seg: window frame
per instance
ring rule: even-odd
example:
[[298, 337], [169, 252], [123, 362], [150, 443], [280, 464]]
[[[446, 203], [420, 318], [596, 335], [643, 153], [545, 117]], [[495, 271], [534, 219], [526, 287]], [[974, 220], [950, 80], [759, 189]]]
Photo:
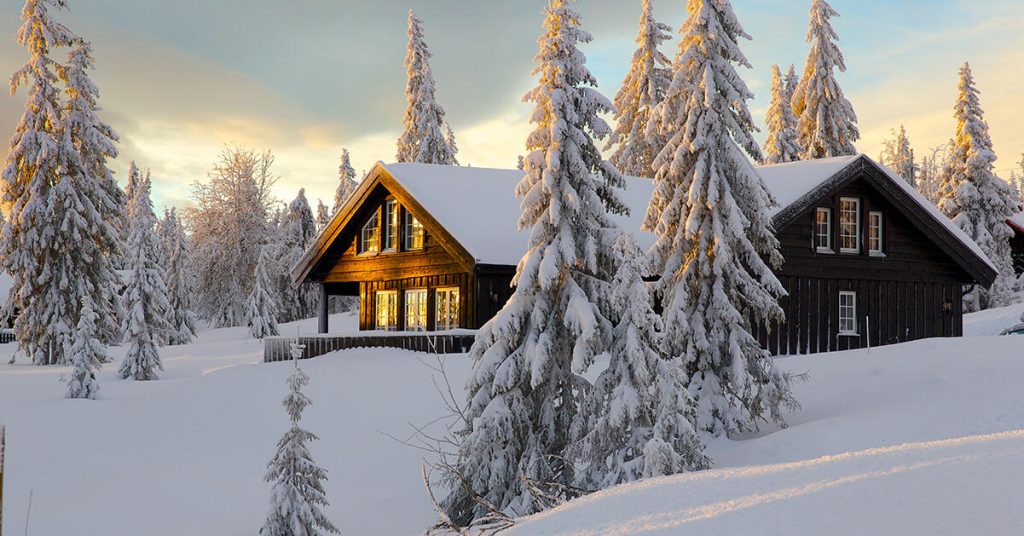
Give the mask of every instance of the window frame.
[[[884, 251], [884, 217], [882, 211], [869, 211], [867, 243], [869, 254], [873, 256], [885, 256]], [[872, 241], [876, 238], [871, 236], [875, 229], [877, 229], [877, 240], [878, 248], [872, 247]], [[877, 227], [874, 223], [877, 216]]]
[[[376, 254], [380, 253], [381, 246], [380, 237], [380, 215], [378, 211], [375, 211], [364, 223], [360, 229], [359, 238], [357, 249], [357, 254], [361, 255], [368, 254]], [[372, 228], [373, 234], [372, 249], [367, 247], [368, 242], [367, 233], [372, 222], [374, 224]]]
[[[425, 249], [426, 243], [426, 233], [422, 223], [407, 209], [404, 209], [402, 217], [402, 235], [403, 251], [420, 251]], [[417, 246], [412, 240], [416, 237], [419, 238]]]
[[[435, 310], [434, 327], [435, 331], [446, 331], [460, 328], [461, 287], [442, 287], [435, 289], [435, 302], [434, 306]], [[454, 300], [455, 306], [453, 315], [451, 310], [452, 294], [454, 295]], [[448, 300], [441, 301], [441, 294], [449, 294]], [[448, 305], [447, 310], [443, 312], [441, 309], [443, 303]]]
[[[841, 336], [859, 336], [859, 329], [857, 314], [857, 291], [840, 291], [838, 303], [839, 310], [838, 333]], [[845, 318], [847, 320], [852, 323], [852, 329], [844, 329], [843, 324], [844, 324], [844, 309], [852, 312], [852, 316]], [[852, 299], [852, 303], [844, 305], [844, 298]]]
[[[838, 206], [839, 217], [838, 234], [838, 244], [840, 253], [849, 254], [860, 254], [861, 217], [861, 202], [860, 198], [850, 197], [841, 197]], [[844, 212], [843, 207], [845, 203], [852, 203], [854, 207], [854, 235], [848, 235], [844, 233], [845, 229]], [[845, 247], [844, 239], [852, 236], [854, 247], [850, 248]]]
[[[820, 253], [835, 254], [832, 245], [833, 234], [832, 229], [832, 209], [828, 207], [817, 207], [815, 212], [814, 229], [814, 234], [813, 238], [816, 252]], [[825, 214], [825, 235], [822, 234], [821, 223], [818, 218], [820, 214]], [[821, 240], [824, 236], [825, 241], [825, 245], [822, 245]]]
[[[398, 295], [398, 290], [380, 290], [375, 292], [374, 297], [374, 311], [375, 315], [374, 326], [376, 331], [398, 331], [399, 310]], [[382, 296], [389, 296], [394, 298], [391, 300], [384, 300], [384, 303], [393, 303], [394, 307], [390, 314], [387, 314], [387, 321], [393, 320], [393, 325], [381, 325], [381, 314]]]
[[[428, 327], [429, 307], [429, 293], [427, 288], [416, 288], [414, 289], [406, 289], [403, 293], [403, 308], [405, 324], [404, 331], [427, 331]], [[409, 298], [413, 293], [422, 297], [418, 300], [418, 306], [422, 313], [421, 321], [411, 322], [409, 321], [415, 317], [410, 315], [410, 306], [412, 303]]]
[[399, 233], [400, 221], [398, 213], [400, 210], [400, 205], [395, 198], [388, 198], [382, 203], [380, 217], [381, 222], [380, 243], [380, 252], [397, 252], [400, 238]]

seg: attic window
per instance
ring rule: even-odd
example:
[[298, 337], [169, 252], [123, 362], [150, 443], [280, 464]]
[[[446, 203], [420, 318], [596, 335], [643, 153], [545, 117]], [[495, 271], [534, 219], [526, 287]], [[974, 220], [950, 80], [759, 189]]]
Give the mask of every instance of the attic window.
[[393, 251], [397, 249], [398, 243], [398, 217], [399, 205], [394, 199], [390, 199], [384, 202], [383, 211], [384, 226], [383, 233], [383, 249], [386, 251]]
[[420, 250], [424, 248], [424, 229], [421, 223], [407, 210], [405, 210], [403, 223], [404, 229], [404, 251], [416, 250]]
[[884, 255], [883, 250], [883, 218], [882, 213], [873, 211], [869, 213], [868, 240], [868, 246], [869, 254], [876, 256], [880, 256]]
[[821, 207], [816, 209], [815, 228], [815, 242], [816, 248], [819, 253], [833, 253], [831, 239], [832, 241], [832, 213], [830, 208]]
[[859, 253], [860, 218], [860, 200], [856, 198], [844, 198], [840, 198], [839, 209], [839, 239], [840, 251], [843, 253]]
[[359, 248], [358, 253], [376, 253], [380, 251], [380, 239], [378, 213], [374, 212], [372, 216], [367, 221], [363, 226], [360, 233]]

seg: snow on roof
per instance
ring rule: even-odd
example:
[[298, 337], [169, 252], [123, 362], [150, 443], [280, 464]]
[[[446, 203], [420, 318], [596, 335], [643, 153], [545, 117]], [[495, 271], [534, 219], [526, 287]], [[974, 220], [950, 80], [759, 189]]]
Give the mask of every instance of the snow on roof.
[[1017, 232], [1024, 233], [1024, 211], [1008, 219], [1011, 226], [1015, 228]]
[[[397, 163], [381, 165], [479, 262], [485, 264], [516, 265], [528, 248], [528, 231], [520, 232], [516, 226], [521, 213], [520, 200], [515, 197], [515, 188], [524, 175], [524, 171], [481, 168], [476, 167]], [[874, 162], [863, 154], [755, 167], [776, 200], [777, 206], [772, 209], [773, 217], [807, 196], [811, 196], [830, 179], [861, 158]], [[632, 213], [627, 217], [614, 217], [619, 225], [636, 236], [641, 247], [646, 248], [653, 244], [654, 237], [640, 230], [654, 186], [650, 179], [627, 177], [623, 198]], [[995, 267], [977, 244], [908, 183], [885, 166], [876, 164], [897, 185], [940, 224], [990, 267]], [[1024, 214], [1020, 214], [1021, 224], [1024, 229]]]
[[[383, 165], [390, 175], [418, 201], [480, 264], [516, 265], [527, 250], [529, 231], [518, 231], [517, 225], [521, 212], [520, 200], [515, 196], [515, 187], [525, 174], [520, 170], [507, 170], [460, 166], [444, 166], [403, 163]], [[623, 195], [624, 200], [631, 209], [631, 216], [614, 218], [620, 226], [636, 235], [641, 247], [646, 248], [653, 244], [653, 237], [639, 230], [653, 189], [653, 183], [646, 179], [627, 177], [627, 187]]]

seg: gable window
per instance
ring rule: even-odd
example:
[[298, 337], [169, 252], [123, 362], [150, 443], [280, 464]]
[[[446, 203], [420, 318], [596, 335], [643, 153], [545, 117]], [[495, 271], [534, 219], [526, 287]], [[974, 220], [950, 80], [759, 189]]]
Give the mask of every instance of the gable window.
[[457, 329], [459, 326], [459, 288], [445, 288], [436, 290], [436, 305], [435, 330], [444, 330]]
[[375, 253], [380, 251], [378, 214], [375, 212], [362, 227], [360, 234], [360, 240], [358, 250], [359, 253]]
[[379, 291], [375, 294], [376, 318], [376, 330], [394, 331], [397, 330], [398, 308], [398, 295], [396, 291]]
[[388, 251], [393, 251], [397, 249], [398, 243], [398, 219], [399, 205], [394, 199], [390, 199], [384, 202], [382, 214], [383, 216], [383, 250]]
[[403, 229], [404, 235], [404, 250], [408, 251], [413, 250], [419, 250], [424, 248], [424, 229], [421, 223], [406, 209], [404, 215]]
[[883, 217], [881, 212], [873, 211], [869, 213], [868, 240], [868, 246], [869, 254], [879, 256], [883, 255]]
[[823, 253], [833, 253], [831, 240], [832, 238], [832, 213], [830, 208], [825, 208], [821, 207], [816, 209], [815, 230], [815, 243], [817, 251]]
[[848, 291], [841, 291], [839, 297], [839, 335], [857, 335], [857, 313], [856, 315], [857, 306], [856, 302], [857, 296], [856, 292]]
[[405, 329], [408, 331], [422, 331], [426, 330], [427, 324], [427, 296], [428, 294], [426, 289], [417, 289], [405, 291]]
[[859, 253], [860, 216], [860, 200], [856, 198], [844, 198], [840, 198], [839, 209], [839, 233], [840, 251], [843, 253]]

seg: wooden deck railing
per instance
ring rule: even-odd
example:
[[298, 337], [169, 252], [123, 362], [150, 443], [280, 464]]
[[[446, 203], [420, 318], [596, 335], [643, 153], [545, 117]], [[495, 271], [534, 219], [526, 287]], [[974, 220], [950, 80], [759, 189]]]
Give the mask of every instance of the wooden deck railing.
[[[334, 351], [358, 348], [395, 348], [427, 353], [442, 354], [464, 353], [469, 351], [475, 336], [472, 332], [462, 331], [455, 333], [415, 333], [387, 334], [379, 333], [363, 336], [356, 334], [304, 336], [298, 336], [298, 342], [305, 346], [301, 360], [320, 356]], [[295, 341], [296, 337], [266, 337], [264, 341], [264, 362], [269, 363], [290, 360], [290, 344]]]

